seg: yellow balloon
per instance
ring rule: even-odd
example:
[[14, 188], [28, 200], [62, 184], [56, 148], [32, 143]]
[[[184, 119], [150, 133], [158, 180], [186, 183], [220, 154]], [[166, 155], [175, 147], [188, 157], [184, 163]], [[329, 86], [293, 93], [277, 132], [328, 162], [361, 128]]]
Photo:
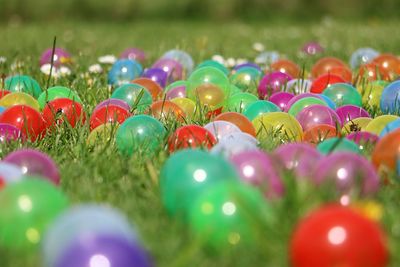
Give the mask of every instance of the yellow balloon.
[[107, 142], [111, 142], [115, 139], [114, 137], [119, 125], [118, 123], [106, 123], [97, 127], [91, 132], [90, 133], [86, 141], [87, 145], [90, 147], [94, 147], [100, 144], [106, 144]]
[[14, 92], [9, 94], [8, 94], [0, 99], [0, 106], [7, 108], [16, 105], [26, 105], [35, 109], [40, 112], [40, 106], [37, 100], [29, 94], [21, 92]]
[[303, 133], [302, 128], [296, 118], [289, 114], [284, 112], [272, 112], [258, 115], [252, 122], [256, 130], [257, 138], [261, 140], [264, 139], [271, 138], [276, 136], [279, 137], [282, 142], [301, 141]]
[[196, 109], [196, 103], [192, 100], [188, 98], [175, 98], [170, 100], [172, 102], [179, 106], [185, 113], [188, 117], [193, 117], [194, 114]]
[[365, 127], [365, 131], [372, 133], [373, 133], [379, 136], [380, 134], [387, 124], [399, 118], [398, 116], [392, 115], [383, 115], [376, 117]]
[[201, 105], [203, 105], [207, 106], [212, 110], [221, 107], [225, 99], [225, 95], [224, 91], [219, 88], [218, 86], [208, 83], [203, 83], [205, 84], [200, 85], [196, 88], [195, 88], [194, 92], [196, 99], [198, 99]]
[[372, 118], [364, 117], [361, 117], [353, 119], [345, 124], [342, 128], [342, 133], [345, 135], [347, 135], [353, 132], [360, 131], [365, 131], [366, 126], [372, 121]]
[[363, 200], [365, 201], [360, 201], [353, 204], [352, 203], [352, 207], [359, 211], [363, 214], [370, 219], [371, 219], [376, 222], [379, 222], [382, 218], [384, 213], [383, 206], [379, 203], [375, 201], [371, 200]]

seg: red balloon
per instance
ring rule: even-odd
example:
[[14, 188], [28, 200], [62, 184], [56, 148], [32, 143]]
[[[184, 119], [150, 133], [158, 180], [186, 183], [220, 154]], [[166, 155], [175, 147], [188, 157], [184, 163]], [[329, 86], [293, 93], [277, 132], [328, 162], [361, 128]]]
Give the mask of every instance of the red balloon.
[[297, 267], [333, 267], [331, 266], [362, 267], [370, 266], [377, 267], [383, 267], [388, 265], [388, 253], [384, 235], [379, 226], [374, 222], [351, 208], [337, 205], [327, 205], [313, 212], [299, 223], [294, 232], [290, 247], [290, 254], [292, 266]]
[[3, 89], [1, 89], [0, 92], [0, 99], [10, 93], [12, 93], [10, 91]]
[[349, 83], [353, 82], [352, 81], [352, 72], [350, 68], [346, 66], [335, 66], [337, 67], [332, 67], [332, 68], [329, 73], [332, 74], [339, 76], [344, 80]]
[[81, 104], [72, 100], [68, 98], [59, 98], [53, 100], [46, 104], [44, 108], [42, 113], [47, 127], [50, 128], [63, 123], [65, 119], [73, 128], [79, 123], [83, 124], [85, 122], [86, 116], [84, 112]]
[[337, 75], [333, 74], [325, 74], [318, 77], [318, 78], [313, 81], [310, 91], [312, 93], [321, 93], [328, 87], [333, 84], [338, 83], [345, 83], [346, 81], [341, 77]]
[[323, 58], [322, 58], [315, 63], [312, 68], [311, 73], [314, 78], [316, 78], [322, 75], [330, 73], [333, 67], [346, 66], [346, 64], [341, 60], [337, 58], [333, 57], [325, 57]]
[[119, 106], [115, 105], [108, 105], [102, 107], [98, 109], [91, 115], [90, 120], [90, 129], [91, 131], [97, 127], [103, 124], [108, 123], [113, 123], [118, 122], [116, 123], [122, 124], [127, 118], [131, 116], [131, 113], [127, 110]]
[[386, 72], [383, 68], [372, 62], [360, 66], [358, 77], [361, 81], [365, 79], [369, 81], [382, 80], [388, 81], [390, 80], [390, 76], [388, 72]]
[[205, 147], [209, 149], [213, 147], [217, 142], [213, 134], [206, 129], [200, 126], [196, 125], [186, 125], [188, 126], [183, 126], [177, 129], [169, 139], [168, 142], [168, 148], [171, 153], [177, 150], [186, 148], [190, 148]]
[[23, 136], [29, 138], [32, 142], [44, 136], [46, 130], [46, 126], [43, 118], [41, 114], [36, 110], [26, 105], [16, 105], [7, 109], [1, 114], [0, 119], [0, 123], [8, 123], [15, 126], [21, 131]]

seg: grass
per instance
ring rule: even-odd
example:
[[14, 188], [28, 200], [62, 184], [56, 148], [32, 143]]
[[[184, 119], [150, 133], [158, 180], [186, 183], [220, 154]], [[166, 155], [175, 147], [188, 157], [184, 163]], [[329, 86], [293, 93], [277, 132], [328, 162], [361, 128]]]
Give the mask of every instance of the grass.
[[[65, 48], [74, 55], [73, 74], [69, 77], [50, 80], [50, 85], [64, 85], [77, 91], [85, 106], [85, 110], [90, 114], [96, 104], [110, 96], [111, 92], [106, 80], [106, 74], [90, 74], [86, 71], [89, 65], [96, 63], [97, 57], [107, 54], [118, 54], [128, 46], [143, 48], [149, 55], [148, 65], [169, 49], [178, 48], [188, 51], [197, 63], [218, 53], [226, 57], [253, 59], [257, 54], [252, 48], [253, 42], [261, 42], [270, 50], [277, 50], [308, 70], [315, 60], [301, 57], [298, 52], [301, 45], [310, 40], [318, 40], [326, 49], [325, 55], [336, 56], [347, 61], [352, 51], [359, 47], [370, 46], [382, 51], [400, 54], [400, 29], [397, 21], [338, 22], [327, 19], [317, 24], [278, 23], [270, 24], [259, 23], [250, 25], [236, 22], [220, 25], [196, 22], [142, 22], [126, 24], [73, 22], [41, 24], [18, 24], [0, 25], [0, 56], [7, 56], [7, 62], [0, 65], [0, 74], [22, 73], [33, 76], [45, 88], [48, 79], [39, 72], [38, 60], [42, 51], [52, 45], [53, 37], [57, 35], [57, 45]], [[84, 144], [89, 133], [88, 126], [72, 129], [65, 125], [56, 133], [37, 143], [1, 145], [1, 157], [18, 147], [35, 147], [47, 153], [58, 163], [62, 176], [61, 187], [73, 203], [91, 202], [108, 203], [124, 212], [140, 234], [145, 247], [149, 250], [157, 266], [288, 266], [287, 244], [295, 222], [307, 211], [332, 198], [330, 189], [316, 191], [295, 184], [289, 176], [284, 178], [289, 190], [283, 199], [273, 204], [278, 224], [271, 233], [266, 233], [259, 248], [233, 251], [218, 256], [202, 248], [192, 237], [187, 226], [169, 217], [162, 206], [158, 184], [159, 170], [168, 155], [164, 152], [151, 159], [136, 156], [125, 158], [118, 154], [113, 142], [102, 144], [93, 151]], [[398, 217], [400, 196], [398, 192], [400, 184], [390, 179], [388, 185], [383, 186], [375, 199], [385, 207], [382, 222], [387, 233], [391, 252], [391, 266], [400, 266], [400, 221]], [[26, 255], [0, 250], [0, 266], [5, 267], [41, 267], [40, 251], [36, 251]], [[267, 140], [261, 146], [266, 149], [271, 149], [276, 145]], [[12, 62], [24, 63], [15, 70], [11, 71]]]

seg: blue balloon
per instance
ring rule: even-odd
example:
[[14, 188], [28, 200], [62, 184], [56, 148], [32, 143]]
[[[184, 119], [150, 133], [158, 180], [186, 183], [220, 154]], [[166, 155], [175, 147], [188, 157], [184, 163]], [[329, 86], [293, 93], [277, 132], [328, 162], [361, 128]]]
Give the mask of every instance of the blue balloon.
[[352, 55], [351, 54], [350, 62], [349, 62], [352, 69], [355, 69], [359, 67], [360, 65], [365, 64], [370, 62], [376, 57], [379, 55], [379, 52], [371, 48], [360, 48], [355, 51], [354, 51]]
[[119, 59], [121, 60], [116, 61], [112, 67], [108, 74], [108, 83], [112, 85], [119, 85], [126, 84], [130, 82], [134, 79], [139, 77], [142, 73], [143, 72], [143, 68], [140, 63], [134, 60], [128, 59]]
[[387, 134], [399, 128], [400, 128], [400, 119], [398, 119], [396, 120], [391, 122], [387, 124], [381, 132], [380, 134], [380, 138], [381, 138]]
[[0, 114], [4, 112], [6, 109], [5, 107], [0, 106]]
[[330, 106], [330, 108], [335, 110], [336, 108], [336, 104], [327, 96], [322, 94], [318, 94], [318, 96], [320, 96], [327, 104], [329, 108]]
[[385, 87], [382, 93], [380, 101], [380, 105], [381, 111], [385, 114], [400, 114], [400, 81], [394, 81]]
[[183, 66], [187, 73], [188, 74], [190, 74], [193, 70], [194, 66], [194, 62], [191, 56], [186, 52], [181, 50], [174, 49], [166, 52], [161, 58], [166, 58], [173, 59], [179, 62]]

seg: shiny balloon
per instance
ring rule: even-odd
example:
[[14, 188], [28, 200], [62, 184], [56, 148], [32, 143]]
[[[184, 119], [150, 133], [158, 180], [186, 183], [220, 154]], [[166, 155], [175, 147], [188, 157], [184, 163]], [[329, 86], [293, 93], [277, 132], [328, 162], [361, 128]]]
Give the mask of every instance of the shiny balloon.
[[114, 98], [110, 98], [103, 101], [96, 105], [96, 106], [93, 111], [93, 113], [97, 111], [99, 109], [103, 107], [111, 105], [118, 106], [128, 111], [130, 110], [130, 107], [126, 101], [120, 99]]
[[347, 151], [359, 154], [361, 154], [361, 152], [358, 146], [358, 145], [346, 138], [333, 137], [328, 139], [327, 139], [322, 142], [318, 144], [317, 148], [320, 153], [326, 155], [333, 153], [344, 151]]
[[47, 103], [42, 112], [43, 118], [46, 124], [46, 127], [49, 128], [54, 127], [61, 124], [65, 122], [69, 124], [73, 128], [79, 124], [83, 125], [86, 119], [86, 115], [83, 109], [81, 104], [72, 100], [68, 98], [57, 98]]
[[286, 87], [287, 82], [288, 82], [293, 78], [289, 75], [278, 71], [279, 72], [273, 72], [265, 75], [261, 80], [258, 87], [258, 95], [260, 99], [268, 99], [272, 94], [280, 91], [284, 91]]
[[183, 67], [180, 62], [170, 58], [161, 58], [155, 62], [152, 66], [152, 68], [157, 68], [161, 69], [165, 72], [167, 73], [168, 80], [168, 84], [175, 81], [180, 80], [183, 78]]
[[142, 73], [143, 69], [140, 63], [134, 60], [130, 59], [120, 59], [115, 62], [112, 67], [108, 73], [108, 82], [110, 85], [119, 86], [126, 84], [139, 77]]
[[24, 105], [29, 106], [39, 111], [40, 107], [38, 101], [30, 95], [26, 93], [20, 92], [15, 92], [8, 94], [0, 99], [0, 106], [6, 108], [17, 105]]
[[218, 120], [209, 123], [204, 126], [205, 130], [206, 129], [214, 135], [218, 141], [219, 140], [229, 134], [236, 132], [241, 132], [240, 128], [238, 126], [231, 122], [227, 121]]
[[367, 48], [360, 48], [354, 51], [351, 56], [350, 58], [350, 62], [349, 62], [352, 69], [356, 69], [361, 65], [366, 64], [370, 62], [379, 55], [379, 52], [372, 48]]
[[280, 59], [271, 64], [270, 67], [272, 71], [276, 71], [280, 72], [285, 73], [294, 78], [298, 78], [299, 77], [301, 73], [301, 69], [300, 68], [297, 64], [290, 60], [284, 59]]
[[171, 153], [177, 150], [188, 148], [200, 148], [204, 147], [205, 148], [210, 149], [218, 142], [213, 134], [213, 133], [202, 127], [197, 125], [187, 125], [179, 128], [172, 134], [168, 140], [168, 148]]
[[291, 93], [287, 92], [276, 92], [270, 96], [269, 101], [275, 104], [276, 105], [283, 111], [285, 110], [288, 104], [288, 103], [295, 95]]
[[383, 79], [386, 80], [394, 80], [400, 73], [400, 59], [398, 59], [395, 55], [386, 53], [387, 54], [381, 54], [374, 58], [371, 62], [377, 66], [381, 72], [387, 79]]
[[335, 83], [330, 86], [324, 90], [322, 94], [323, 94], [329, 97], [336, 105], [338, 107], [345, 105], [355, 105], [361, 107], [362, 105], [362, 99], [360, 94], [357, 90], [356, 88], [349, 84], [345, 83]]
[[365, 127], [365, 131], [373, 133], [377, 135], [379, 135], [382, 131], [389, 123], [399, 119], [399, 117], [394, 115], [381, 115], [376, 117]]
[[337, 58], [331, 57], [324, 57], [317, 61], [313, 66], [311, 71], [312, 77], [316, 78], [329, 73], [332, 69], [334, 67], [346, 66], [346, 64], [344, 62]]
[[354, 105], [348, 104], [350, 105], [343, 105], [337, 108], [336, 112], [339, 117], [341, 121], [341, 124], [344, 125], [358, 118], [363, 118], [361, 117], [369, 118], [370, 116], [368, 112], [360, 106]]
[[309, 42], [305, 43], [301, 49], [302, 52], [306, 54], [311, 56], [314, 55], [320, 54], [324, 52], [324, 48], [317, 42], [313, 41], [315, 42]]
[[251, 151], [258, 150], [257, 144], [251, 141], [249, 141], [245, 139], [235, 138], [237, 139], [232, 138], [228, 138], [231, 136], [235, 134], [240, 134], [238, 133], [233, 133], [223, 137], [216, 145], [211, 148], [210, 153], [213, 154], [217, 154], [222, 156], [227, 159], [228, 159], [236, 155], [246, 151]]
[[399, 157], [400, 145], [400, 130], [395, 130], [395, 131], [388, 133], [377, 142], [374, 150], [372, 154], [372, 162], [377, 169], [385, 172], [390, 173], [396, 170], [397, 162]]
[[100, 147], [103, 145], [113, 144], [115, 142], [115, 138], [116, 132], [119, 127], [119, 124], [113, 123], [105, 123], [100, 125], [91, 131], [87, 138], [86, 143], [87, 144], [89, 148]]
[[265, 113], [272, 112], [276, 112], [280, 111], [280, 108], [275, 104], [269, 101], [265, 100], [258, 100], [248, 105], [243, 111], [243, 115], [244, 115], [251, 121], [252, 121], [258, 116]]
[[322, 93], [325, 89], [330, 87], [332, 85], [338, 83], [345, 83], [345, 80], [341, 77], [337, 75], [328, 73], [329, 74], [324, 74], [320, 76], [319, 76], [314, 80], [310, 89], [310, 92], [315, 93]]
[[192, 100], [188, 98], [173, 98], [175, 99], [171, 99], [171, 102], [176, 104], [186, 115], [189, 118], [193, 118], [194, 114], [195, 115], [197, 107], [196, 108], [196, 103]]
[[82, 100], [81, 100], [76, 92], [66, 87], [60, 86], [53, 86], [55, 87], [48, 88], [46, 91], [42, 92], [38, 98], [38, 101], [41, 109], [43, 109], [48, 102], [58, 98], [68, 98], [74, 101], [78, 102], [82, 104]]
[[173, 83], [172, 83], [166, 87], [164, 91], [165, 93], [166, 99], [169, 100], [176, 98], [184, 98], [188, 95], [186, 93], [187, 81], [177, 81]]
[[[385, 114], [399, 114], [400, 106], [400, 81], [394, 81], [385, 87], [382, 92], [380, 100], [380, 105], [381, 111]], [[0, 102], [1, 104], [1, 99]]]
[[148, 90], [144, 87], [138, 84], [130, 83], [131, 84], [126, 84], [119, 87], [112, 93], [111, 98], [114, 98], [122, 100], [128, 103], [128, 105], [135, 111], [133, 112], [142, 113], [149, 108], [152, 103], [152, 97]]
[[46, 49], [41, 55], [39, 64], [42, 66], [46, 64], [52, 64], [56, 67], [59, 67], [63, 65], [71, 63], [72, 61], [71, 55], [65, 49], [57, 47], [55, 47], [53, 52], [53, 48]]
[[149, 68], [143, 73], [143, 77], [146, 78], [150, 79], [158, 84], [163, 88], [167, 85], [168, 81], [168, 75], [163, 69], [157, 68]]
[[324, 100], [323, 99], [320, 95], [321, 94], [307, 93], [302, 93], [297, 95], [296, 95], [292, 98], [289, 101], [285, 107], [284, 111], [287, 112], [289, 111], [293, 104], [294, 104], [298, 101], [304, 98], [311, 98], [309, 97], [315, 98], [320, 100]]
[[347, 122], [342, 128], [342, 133], [346, 135], [354, 132], [365, 131], [366, 126], [372, 121], [372, 118], [366, 117], [357, 117], [359, 118], [355, 118], [350, 121]]
[[[20, 129], [13, 125], [8, 123], [1, 123], [0, 121], [0, 143], [8, 142], [11, 141], [15, 141], [22, 138], [22, 133]], [[0, 120], [1, 122], [1, 118]]]
[[289, 92], [293, 92], [296, 94], [306, 93], [310, 92], [311, 86], [312, 86], [312, 82], [309, 80], [303, 78], [301, 79], [296, 79], [290, 80], [287, 84], [287, 91]]
[[157, 119], [163, 121], [179, 121], [183, 122], [185, 119], [186, 115], [185, 113], [178, 105], [171, 101], [167, 100], [161, 100], [154, 102], [150, 107], [150, 114]]
[[242, 132], [247, 133], [253, 136], [257, 136], [253, 125], [249, 119], [245, 116], [237, 112], [224, 112], [214, 118], [214, 121], [220, 121], [218, 120], [230, 122], [236, 125]]
[[125, 120], [131, 116], [131, 113], [127, 110], [118, 106], [114, 105], [110, 105], [104, 106], [94, 111], [91, 116], [89, 121], [90, 129], [91, 131], [100, 126], [106, 123], [117, 124], [122, 124]]
[[164, 53], [161, 58], [166, 58], [173, 59], [177, 61], [181, 64], [184, 69], [184, 72], [185, 76], [189, 74], [193, 71], [194, 66], [194, 62], [191, 56], [191, 55], [184, 51], [175, 49], [173, 49]]
[[157, 100], [157, 99], [161, 98], [163, 89], [162, 88], [159, 84], [152, 80], [148, 78], [145, 78], [142, 77], [132, 80], [132, 83], [141, 85], [142, 86], [146, 88], [147, 90], [152, 96], [153, 101]]
[[357, 88], [362, 97], [362, 101], [364, 105], [369, 105], [375, 108], [380, 108], [380, 102], [383, 90], [389, 83], [385, 81], [383, 81], [377, 80], [379, 81], [374, 81], [366, 83], [361, 83]]
[[248, 93], [241, 92], [233, 95], [228, 98], [225, 102], [223, 107], [223, 111], [231, 111], [238, 112], [242, 113], [245, 109], [253, 103], [255, 103], [258, 99], [255, 95]]
[[39, 96], [42, 92], [42, 90], [40, 86], [37, 81], [32, 78], [32, 77], [24, 75], [14, 75], [16, 76], [11, 76], [6, 78], [4, 82], [4, 89], [5, 89], [11, 92], [23, 92], [28, 94], [34, 97], [34, 98], [38, 98]]
[[324, 100], [314, 97], [306, 97], [299, 100], [292, 104], [289, 110], [288, 109], [288, 114], [289, 114], [295, 117], [304, 109], [310, 106], [315, 105], [327, 106], [326, 102]]
[[304, 132], [317, 125], [326, 124], [324, 125], [329, 125], [333, 127], [340, 127], [341, 122], [336, 112], [329, 108], [323, 105], [311, 105], [304, 108], [296, 115], [296, 118], [302, 127]]
[[225, 74], [226, 75], [230, 74], [229, 73], [229, 70], [222, 64], [214, 60], [206, 60], [197, 65], [197, 66], [195, 70], [197, 70], [201, 68], [210, 67], [215, 68], [219, 70]]
[[125, 59], [134, 60], [143, 64], [146, 60], [147, 58], [145, 53], [143, 50], [136, 48], [126, 48], [120, 55], [120, 59]]
[[319, 124], [309, 128], [308, 130], [304, 131], [303, 137], [303, 141], [308, 143], [312, 145], [316, 145], [328, 139], [339, 136], [337, 129], [338, 128], [331, 125], [323, 124]]

